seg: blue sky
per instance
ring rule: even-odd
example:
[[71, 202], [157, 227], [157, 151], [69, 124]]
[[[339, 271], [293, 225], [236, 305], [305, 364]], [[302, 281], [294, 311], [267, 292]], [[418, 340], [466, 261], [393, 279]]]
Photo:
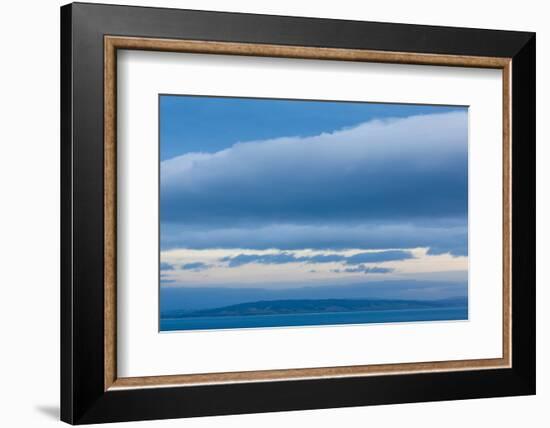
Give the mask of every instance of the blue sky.
[[276, 288], [358, 283], [370, 280], [424, 280], [465, 281], [467, 277], [468, 123], [467, 107], [454, 107], [340, 102], [254, 99], [162, 95], [160, 99], [160, 146], [161, 168], [160, 203], [162, 280], [172, 286], [261, 287]]
[[223, 97], [182, 96], [160, 95], [160, 136], [161, 142], [160, 153], [161, 161], [189, 152], [206, 152], [211, 153], [221, 150], [241, 141], [263, 140], [286, 136], [306, 137], [357, 125], [375, 119], [405, 117], [412, 115], [436, 113], [447, 111], [456, 111], [458, 107], [419, 105], [346, 102], [306, 101]]

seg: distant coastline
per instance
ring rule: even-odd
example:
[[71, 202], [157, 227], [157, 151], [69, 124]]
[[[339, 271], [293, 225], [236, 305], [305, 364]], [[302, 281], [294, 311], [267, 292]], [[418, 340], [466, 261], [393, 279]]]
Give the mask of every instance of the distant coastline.
[[362, 311], [356, 310], [352, 311], [332, 312], [272, 313], [232, 315], [192, 316], [172, 318], [160, 318], [159, 328], [161, 332], [203, 330], [247, 329], [259, 328], [317, 327], [326, 326], [395, 323], [426, 322], [468, 321], [468, 306], [441, 306], [443, 307], [419, 308], [405, 308], [393, 310], [379, 309]]
[[435, 300], [372, 299], [308, 299], [274, 300], [249, 302], [208, 309], [190, 311], [182, 310], [166, 311], [161, 314], [161, 318], [167, 319], [188, 318], [213, 317], [255, 316], [270, 315], [282, 315], [320, 313], [330, 313], [382, 311], [392, 311], [408, 309], [435, 309], [467, 307], [467, 297], [454, 297], [445, 299]]

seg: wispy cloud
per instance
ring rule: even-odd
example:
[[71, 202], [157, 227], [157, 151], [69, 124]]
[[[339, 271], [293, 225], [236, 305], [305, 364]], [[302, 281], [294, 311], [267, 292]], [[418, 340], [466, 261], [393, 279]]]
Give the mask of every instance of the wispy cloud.
[[243, 248], [219, 249], [177, 249], [160, 252], [162, 261], [174, 266], [174, 270], [161, 272], [161, 277], [178, 281], [172, 284], [182, 286], [201, 285], [230, 287], [279, 287], [283, 283], [287, 287], [297, 287], [309, 284], [327, 284], [332, 285], [362, 281], [368, 281], [382, 275], [387, 279], [419, 278], [439, 280], [456, 280], [457, 276], [453, 272], [467, 272], [467, 257], [456, 257], [449, 254], [430, 255], [426, 248], [410, 248], [366, 251], [358, 248], [342, 250], [323, 250], [305, 249], [284, 251], [279, 249], [259, 250]]
[[290, 253], [285, 252], [277, 254], [241, 254], [234, 256], [230, 256], [221, 258], [220, 261], [227, 262], [229, 267], [238, 267], [243, 265], [252, 263], [267, 264], [277, 264], [294, 263], [304, 261], [302, 257], [298, 257]]
[[383, 262], [389, 261], [404, 260], [408, 259], [413, 258], [413, 254], [409, 251], [399, 250], [389, 250], [391, 251], [370, 252], [366, 252], [357, 254], [346, 258], [345, 261], [346, 264], [351, 265], [362, 263]]
[[341, 262], [348, 265], [355, 265], [363, 263], [367, 263], [393, 261], [404, 260], [413, 258], [411, 251], [401, 250], [390, 250], [388, 251], [364, 252], [349, 256], [336, 253], [332, 253], [307, 256], [300, 256], [287, 252], [283, 252], [276, 254], [241, 254], [221, 258], [220, 261], [227, 262], [229, 267], [238, 267], [249, 263], [268, 264], [303, 263], [314, 264]]
[[174, 266], [170, 264], [165, 262], [161, 262], [160, 265], [160, 270], [163, 271], [167, 271], [174, 270]]
[[355, 267], [343, 269], [343, 272], [350, 273], [365, 273], [385, 274], [393, 272], [396, 269], [376, 266], [370, 267], [363, 265], [359, 265]]
[[205, 263], [201, 262], [190, 262], [192, 263], [187, 263], [182, 265], [181, 268], [183, 270], [200, 271], [210, 268], [208, 267], [210, 266]]

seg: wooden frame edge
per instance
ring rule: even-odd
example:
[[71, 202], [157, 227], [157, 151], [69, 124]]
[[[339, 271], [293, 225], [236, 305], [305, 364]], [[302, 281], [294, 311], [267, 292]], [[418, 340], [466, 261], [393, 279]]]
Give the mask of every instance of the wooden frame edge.
[[503, 171], [502, 175], [503, 179], [503, 214], [502, 218], [503, 224], [503, 319], [503, 358], [508, 368], [512, 367], [512, 250], [512, 146], [512, 61], [509, 59], [502, 69], [503, 93]]
[[189, 53], [234, 55], [304, 59], [374, 62], [423, 65], [437, 65], [484, 68], [504, 68], [509, 62], [510, 58], [437, 54], [433, 54], [355, 49], [264, 44], [189, 40], [112, 36], [105, 36], [105, 44], [115, 49], [146, 50]]
[[116, 196], [117, 191], [116, 114], [116, 47], [105, 39], [104, 48], [104, 176], [104, 331], [104, 389], [107, 390], [115, 382], [117, 370], [116, 353], [116, 331], [117, 327], [116, 318], [116, 238], [117, 213]]
[[460, 371], [475, 369], [496, 369], [508, 367], [504, 358], [473, 360], [464, 360], [437, 362], [409, 363], [329, 367], [251, 371], [237, 372], [158, 376], [136, 377], [119, 378], [110, 386], [110, 390], [141, 388], [148, 388], [182, 386], [192, 386], [229, 383], [240, 383], [270, 381], [289, 381], [309, 379], [360, 377], [383, 375], [398, 375], [416, 373]]
[[[350, 49], [188, 40], [111, 36], [104, 36], [104, 271], [104, 390], [182, 386], [192, 386], [210, 384], [299, 380], [304, 379], [354, 377], [430, 372], [459, 371], [482, 369], [510, 368], [512, 360], [511, 313], [511, 112], [511, 83], [512, 75], [511, 58], [409, 53]], [[117, 49], [163, 51], [189, 53], [216, 54], [328, 60], [447, 66], [502, 69], [503, 75], [503, 357], [494, 359], [485, 359], [353, 366], [252, 371], [239, 372], [117, 378], [116, 347], [116, 55]]]

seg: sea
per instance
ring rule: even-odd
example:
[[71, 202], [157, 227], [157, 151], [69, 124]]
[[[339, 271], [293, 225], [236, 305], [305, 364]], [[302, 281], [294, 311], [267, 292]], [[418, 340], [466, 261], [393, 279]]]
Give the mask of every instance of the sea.
[[258, 315], [224, 316], [168, 318], [160, 318], [160, 331], [201, 330], [226, 329], [262, 328], [275, 327], [310, 326], [353, 324], [388, 323], [403, 322], [468, 320], [468, 307], [438, 308], [387, 310], [342, 312]]

